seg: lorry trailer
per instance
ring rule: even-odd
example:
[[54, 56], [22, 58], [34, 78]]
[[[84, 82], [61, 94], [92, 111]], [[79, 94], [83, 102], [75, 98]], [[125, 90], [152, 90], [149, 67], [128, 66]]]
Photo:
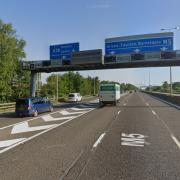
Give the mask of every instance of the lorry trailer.
[[102, 105], [109, 104], [117, 105], [117, 103], [120, 99], [120, 84], [116, 83], [102, 83], [104, 84], [100, 84], [99, 95], [99, 101]]

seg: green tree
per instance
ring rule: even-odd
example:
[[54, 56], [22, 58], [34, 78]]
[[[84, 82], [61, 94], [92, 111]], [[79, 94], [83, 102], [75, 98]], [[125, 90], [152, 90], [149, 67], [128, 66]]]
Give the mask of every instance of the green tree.
[[[0, 22], [0, 99], [3, 100], [9, 100], [13, 98], [13, 95], [18, 95], [17, 91], [23, 88], [20, 86], [20, 82], [21, 84], [26, 80], [23, 78], [27, 78], [28, 74], [20, 71], [20, 63], [21, 59], [25, 57], [25, 53], [23, 49], [25, 45], [25, 41], [22, 39], [18, 39], [16, 32], [13, 28], [11, 24], [5, 24], [1, 19]], [[16, 88], [13, 87], [15, 86]]]
[[167, 81], [164, 81], [162, 87], [164, 92], [168, 92], [169, 90], [169, 85]]
[[176, 94], [176, 92], [179, 93], [180, 91], [180, 82], [174, 82], [172, 85], [173, 89], [175, 92]]

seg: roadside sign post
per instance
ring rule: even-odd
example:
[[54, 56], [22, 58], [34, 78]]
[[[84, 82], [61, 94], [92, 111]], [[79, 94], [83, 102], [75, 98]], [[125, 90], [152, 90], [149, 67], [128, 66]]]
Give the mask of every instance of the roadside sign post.
[[35, 97], [36, 93], [36, 86], [37, 76], [37, 72], [35, 72], [31, 71], [31, 77], [30, 90], [30, 95], [31, 97]]

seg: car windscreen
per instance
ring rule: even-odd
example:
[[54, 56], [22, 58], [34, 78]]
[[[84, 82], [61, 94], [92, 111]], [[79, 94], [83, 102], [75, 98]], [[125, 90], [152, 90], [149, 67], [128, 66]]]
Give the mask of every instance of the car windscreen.
[[101, 86], [100, 89], [100, 91], [115, 91], [115, 87], [113, 86]]

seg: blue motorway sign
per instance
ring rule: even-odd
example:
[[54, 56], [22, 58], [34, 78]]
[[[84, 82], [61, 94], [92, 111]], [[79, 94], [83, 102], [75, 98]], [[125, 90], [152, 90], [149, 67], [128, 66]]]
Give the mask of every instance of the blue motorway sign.
[[[128, 36], [128, 38], [114, 38], [106, 39], [105, 46], [105, 53], [106, 55], [121, 54], [127, 54], [145, 52], [153, 52], [169, 50], [173, 50], [173, 34], [169, 33], [170, 37], [169, 35], [168, 37], [166, 32], [166, 36], [163, 37], [163, 33], [159, 33], [155, 36], [159, 35], [159, 37], [153, 37], [153, 35], [152, 33], [150, 37], [143, 35], [137, 35], [137, 39], [134, 35], [131, 41], [131, 36]], [[138, 38], [141, 36], [143, 36], [143, 38]]]
[[79, 52], [79, 43], [71, 43], [67, 44], [53, 45], [50, 46], [50, 59], [53, 60], [62, 59], [66, 60], [70, 60], [71, 58], [72, 52]]

